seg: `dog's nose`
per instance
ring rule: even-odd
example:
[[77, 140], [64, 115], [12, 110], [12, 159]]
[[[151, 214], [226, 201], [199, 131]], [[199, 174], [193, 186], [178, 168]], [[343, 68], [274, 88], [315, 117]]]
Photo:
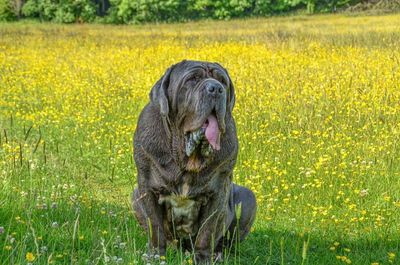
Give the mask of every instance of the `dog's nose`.
[[212, 95], [221, 94], [223, 93], [223, 87], [221, 85], [214, 83], [212, 83], [207, 85], [207, 92]]

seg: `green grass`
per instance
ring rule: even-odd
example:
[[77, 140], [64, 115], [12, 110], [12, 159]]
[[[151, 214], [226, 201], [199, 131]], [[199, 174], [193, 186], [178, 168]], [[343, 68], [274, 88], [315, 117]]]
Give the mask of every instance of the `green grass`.
[[[219, 61], [228, 69], [236, 85], [237, 101], [234, 113], [238, 129], [240, 151], [234, 174], [234, 181], [247, 186], [255, 191], [259, 205], [254, 229], [238, 249], [233, 248], [224, 264], [347, 264], [400, 264], [400, 97], [399, 84], [400, 32], [399, 15], [376, 17], [316, 16], [242, 20], [226, 22], [199, 22], [180, 25], [108, 26], [94, 25], [0, 24], [0, 148], [0, 228], [0, 264], [27, 264], [26, 254], [31, 253], [36, 257], [32, 264], [144, 264], [141, 257], [146, 251], [147, 235], [137, 224], [130, 208], [130, 194], [136, 184], [136, 171], [132, 156], [132, 137], [139, 112], [147, 102], [149, 89], [170, 64], [185, 58]], [[171, 247], [167, 256], [168, 264], [189, 264], [190, 257]]]

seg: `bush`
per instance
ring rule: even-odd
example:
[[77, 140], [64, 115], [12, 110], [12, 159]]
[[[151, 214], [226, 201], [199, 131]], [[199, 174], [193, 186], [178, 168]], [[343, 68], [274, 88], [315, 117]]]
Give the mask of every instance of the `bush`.
[[22, 9], [22, 14], [27, 17], [38, 17], [40, 13], [39, 10], [39, 6], [37, 2], [38, 1], [32, 0], [28, 0], [24, 5]]
[[54, 21], [62, 23], [85, 22], [90, 22], [94, 20], [96, 16], [96, 7], [94, 3], [90, 0], [76, 0], [72, 1], [68, 0], [28, 0], [23, 7], [22, 12], [26, 17], [37, 17], [42, 20], [49, 21]]
[[[344, 8], [361, 2], [361, 0], [184, 0], [68, 0], [27, 0], [22, 9], [22, 14], [27, 17], [48, 21], [54, 21], [62, 23], [89, 22], [96, 20], [107, 23], [131, 23], [154, 22], [168, 22], [192, 20], [203, 18], [226, 19], [241, 17], [269, 15], [301, 10], [306, 10], [311, 14], [315, 12], [334, 12], [339, 8]], [[0, 19], [4, 20], [8, 20], [19, 16], [18, 4], [22, 3], [25, 0], [0, 0]], [[103, 18], [96, 18], [96, 14], [100, 16], [107, 15]]]
[[156, 22], [167, 21], [165, 22], [179, 21], [183, 20], [188, 17], [188, 12], [190, 12], [188, 8], [188, 3], [191, 1], [169, 0], [165, 1], [153, 0], [115, 0], [110, 2], [112, 6], [110, 9], [109, 16], [111, 17], [111, 21], [119, 23], [134, 23], [147, 22], [151, 21]]
[[0, 21], [10, 21], [15, 20], [17, 16], [14, 4], [15, 3], [11, 0], [0, 0]]
[[76, 0], [72, 1], [64, 0], [60, 6], [59, 5], [55, 13], [54, 21], [59, 22], [67, 23], [80, 22], [90, 22], [94, 20], [96, 15], [96, 8], [93, 2], [89, 0]]

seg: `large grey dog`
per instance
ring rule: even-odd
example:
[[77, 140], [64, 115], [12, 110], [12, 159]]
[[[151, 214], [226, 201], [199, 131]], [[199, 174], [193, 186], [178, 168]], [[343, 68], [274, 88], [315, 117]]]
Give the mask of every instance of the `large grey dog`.
[[133, 194], [133, 208], [138, 221], [148, 232], [150, 250], [165, 256], [167, 241], [180, 242], [181, 246], [194, 252], [196, 264], [208, 264], [220, 255], [229, 231], [230, 237], [244, 239], [249, 232], [255, 218], [256, 210], [256, 201], [253, 192], [246, 188], [233, 184], [232, 179], [233, 168], [237, 160], [238, 144], [235, 124], [232, 113], [235, 102], [235, 94], [234, 87], [227, 71], [217, 63], [185, 60], [170, 67], [153, 87], [150, 93], [150, 101], [141, 112], [134, 138], [134, 157], [138, 172], [138, 187]]

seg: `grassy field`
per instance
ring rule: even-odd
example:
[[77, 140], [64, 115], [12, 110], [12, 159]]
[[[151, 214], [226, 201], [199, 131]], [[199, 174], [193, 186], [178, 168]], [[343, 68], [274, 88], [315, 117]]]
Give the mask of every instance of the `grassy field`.
[[[240, 150], [233, 180], [252, 189], [256, 194], [259, 205], [257, 220], [250, 236], [236, 251], [232, 251], [225, 264], [400, 264], [400, 15], [375, 17], [317, 16], [243, 20], [227, 22], [201, 22], [177, 25], [113, 26], [92, 25], [0, 24], [0, 264], [142, 264], [141, 258], [146, 249], [146, 235], [134, 220], [129, 203], [129, 196], [136, 183], [136, 171], [132, 156], [132, 138], [139, 112], [147, 102], [150, 89], [168, 66], [185, 58], [221, 62], [229, 71], [236, 87], [237, 101], [234, 113], [238, 128]], [[167, 256], [168, 264], [192, 264], [191, 257], [171, 248]]]

